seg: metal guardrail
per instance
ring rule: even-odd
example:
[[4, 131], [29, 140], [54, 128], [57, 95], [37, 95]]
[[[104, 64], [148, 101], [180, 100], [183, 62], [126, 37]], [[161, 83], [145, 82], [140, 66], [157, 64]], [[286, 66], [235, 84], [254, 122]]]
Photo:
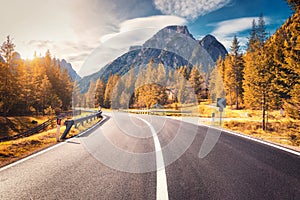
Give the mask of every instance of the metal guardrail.
[[57, 118], [52, 118], [37, 126], [24, 132], [11, 136], [7, 136], [7, 137], [0, 138], [0, 142], [12, 140], [24, 137], [27, 137], [35, 134], [38, 133], [43, 130], [47, 130], [45, 129], [50, 125], [54, 123], [54, 120]]
[[119, 111], [131, 113], [142, 114], [153, 114], [151, 115], [161, 114], [165, 115], [172, 114], [181, 114], [179, 115], [186, 114], [190, 114], [193, 112], [191, 111], [174, 110], [158, 109], [151, 109], [149, 110], [145, 109], [133, 110], [127, 109], [129, 110], [119, 110]]
[[[56, 117], [52, 118], [37, 126], [24, 132], [16, 134], [16, 135], [4, 137], [0, 138], [0, 142], [9, 141], [9, 140], [13, 140], [24, 137], [28, 137], [32, 135], [36, 134], [42, 131], [46, 130], [46, 128], [52, 124], [54, 124], [57, 118], [57, 117], [61, 119], [72, 116], [79, 115], [83, 112], [90, 112], [95, 114], [93, 115], [97, 115], [99, 112], [87, 109], [77, 109], [75, 110], [61, 113]], [[90, 116], [88, 116], [86, 117], [72, 120], [70, 121], [74, 121], [74, 124], [77, 125], [82, 122], [86, 120], [87, 119], [88, 121]], [[69, 121], [68, 119], [66, 122]], [[102, 111], [100, 114], [101, 115]], [[71, 122], [67, 122], [69, 123]], [[83, 121], [80, 121], [81, 120]]]
[[74, 111], [69, 111], [60, 113], [58, 116], [62, 118], [69, 117], [78, 116], [76, 115], [81, 115], [82, 111], [83, 110], [72, 110]]
[[73, 110], [79, 110], [83, 112], [87, 112], [94, 113], [98, 111], [92, 108], [77, 107], [74, 107]]
[[71, 129], [74, 124], [76, 128], [77, 126], [78, 128], [79, 123], [80, 124], [84, 125], [82, 124], [86, 121], [87, 123], [88, 121], [96, 118], [100, 118], [102, 113], [102, 111], [97, 111], [99, 112], [93, 112], [95, 113], [84, 117], [83, 117], [71, 120], [66, 120], [65, 122], [66, 128], [60, 139], [64, 140]]

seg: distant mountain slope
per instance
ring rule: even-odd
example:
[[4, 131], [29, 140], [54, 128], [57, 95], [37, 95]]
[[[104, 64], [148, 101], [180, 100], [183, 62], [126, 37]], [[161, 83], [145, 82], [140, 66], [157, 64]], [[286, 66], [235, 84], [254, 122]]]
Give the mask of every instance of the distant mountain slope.
[[124, 54], [102, 68], [97, 72], [83, 78], [78, 82], [82, 92], [85, 93], [88, 89], [90, 82], [99, 79], [107, 80], [110, 74], [125, 75], [130, 69], [135, 68], [136, 72], [142, 67], [149, 63], [150, 59], [153, 59], [155, 66], [162, 62], [167, 70], [186, 65], [195, 66], [201, 65], [204, 72], [208, 72], [209, 67], [213, 67], [217, 58], [221, 55], [223, 58], [227, 53], [226, 48], [212, 36], [210, 37], [206, 37], [199, 42], [190, 34], [186, 26], [168, 26], [159, 31], [141, 46], [134, 46], [130, 48], [130, 51]]
[[135, 68], [136, 74], [140, 68], [145, 67], [149, 62], [153, 58], [154, 64], [158, 65], [161, 61], [163, 63], [167, 70], [172, 69], [176, 69], [176, 67], [184, 66], [186, 65], [193, 66], [191, 63], [180, 56], [171, 52], [160, 49], [148, 48], [144, 48], [142, 49], [137, 49], [124, 54], [115, 60], [111, 63], [107, 65], [99, 71], [89, 76], [85, 77], [79, 81], [80, 87], [82, 92], [86, 92], [88, 89], [90, 81], [95, 81], [99, 79], [107, 80], [110, 74], [117, 74], [121, 76], [126, 74], [130, 69]]
[[58, 62], [59, 66], [63, 69], [66, 69], [68, 71], [69, 75], [73, 81], [77, 81], [81, 79], [81, 78], [73, 68], [71, 64], [69, 63], [64, 59], [60, 60], [62, 61], [58, 60]]

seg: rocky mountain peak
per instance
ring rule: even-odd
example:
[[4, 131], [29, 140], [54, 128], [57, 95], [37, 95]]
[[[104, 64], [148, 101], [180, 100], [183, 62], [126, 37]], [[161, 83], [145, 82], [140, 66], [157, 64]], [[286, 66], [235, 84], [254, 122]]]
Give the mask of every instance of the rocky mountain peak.
[[210, 45], [210, 44], [215, 42], [216, 41], [218, 40], [213, 36], [209, 34], [205, 36], [200, 42], [201, 45], [204, 46]]
[[216, 61], [220, 55], [224, 58], [227, 54], [228, 53], [225, 47], [213, 36], [209, 34], [203, 38], [203, 39], [199, 41], [199, 43], [211, 56], [214, 61]]
[[172, 25], [174, 26], [168, 26], [161, 30], [163, 31], [170, 30], [174, 32], [184, 34], [192, 38], [193, 39], [194, 39], [193, 35], [190, 33], [187, 27], [188, 26], [183, 25], [185, 26]]

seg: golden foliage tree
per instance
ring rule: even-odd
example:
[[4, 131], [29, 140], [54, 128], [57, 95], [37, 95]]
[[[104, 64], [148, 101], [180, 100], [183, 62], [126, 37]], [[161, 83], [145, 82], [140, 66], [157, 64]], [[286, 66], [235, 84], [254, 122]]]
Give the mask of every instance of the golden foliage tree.
[[44, 57], [39, 57], [35, 56], [33, 60], [23, 60], [19, 54], [13, 50], [15, 46], [9, 36], [8, 37], [1, 47], [1, 54], [4, 59], [0, 59], [0, 66], [1, 70], [0, 75], [0, 113], [5, 116], [9, 115], [38, 114], [45, 114], [49, 113], [49, 110], [66, 110], [70, 108], [72, 97], [72, 90], [73, 88], [72, 83], [67, 71], [60, 68], [58, 60], [52, 59], [49, 50]]
[[3, 79], [1, 82], [1, 97], [3, 112], [3, 113], [5, 117], [11, 108], [12, 110], [12, 104], [15, 100], [13, 88], [14, 83], [13, 78], [14, 78], [13, 73], [12, 58], [14, 51], [15, 44], [11, 40], [10, 36], [7, 36], [6, 40], [1, 46], [1, 55], [4, 59], [4, 61], [2, 64], [3, 75], [4, 75]]

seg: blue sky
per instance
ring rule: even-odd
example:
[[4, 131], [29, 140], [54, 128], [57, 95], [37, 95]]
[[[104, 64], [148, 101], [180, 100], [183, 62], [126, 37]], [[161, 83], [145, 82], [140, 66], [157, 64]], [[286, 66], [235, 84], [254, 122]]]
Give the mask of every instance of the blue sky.
[[[282, 25], [285, 21], [292, 13], [285, 1], [281, 0], [232, 0], [228, 5], [223, 7], [218, 10], [214, 11], [203, 16], [199, 16], [195, 21], [189, 21], [188, 25], [191, 32], [198, 38], [209, 33], [214, 34], [216, 29], [221, 28], [219, 38], [224, 44], [227, 48], [235, 33], [239, 38], [241, 43], [245, 45], [245, 41], [249, 35], [249, 28], [251, 28], [251, 22], [243, 25], [248, 25], [247, 29], [237, 22], [243, 19], [248, 19], [251, 21], [262, 13], [265, 17], [267, 30], [270, 34], [274, 33], [276, 29]], [[236, 32], [236, 31], [231, 32], [228, 29], [228, 33], [222, 35], [222, 31], [225, 32], [226, 28], [221, 29], [222, 22], [227, 22], [232, 25], [229, 27], [236, 27], [232, 30], [238, 30], [239, 27], [241, 27], [241, 31]]]
[[0, 13], [0, 40], [4, 42], [6, 35], [11, 35], [16, 45], [16, 50], [20, 52], [23, 58], [32, 58], [35, 50], [38, 54], [44, 55], [47, 49], [57, 58], [64, 58], [71, 63], [76, 71], [83, 76], [97, 71], [106, 64], [127, 51], [129, 46], [141, 44], [162, 28], [169, 25], [187, 25], [190, 31], [196, 39], [200, 39], [207, 34], [212, 34], [229, 49], [233, 35], [237, 35], [242, 45], [246, 44], [253, 19], [263, 13], [266, 21], [267, 29], [272, 34], [292, 13], [284, 0], [71, 0], [28, 0], [24, 1], [14, 0], [0, 0], [1, 7], [6, 7]]

